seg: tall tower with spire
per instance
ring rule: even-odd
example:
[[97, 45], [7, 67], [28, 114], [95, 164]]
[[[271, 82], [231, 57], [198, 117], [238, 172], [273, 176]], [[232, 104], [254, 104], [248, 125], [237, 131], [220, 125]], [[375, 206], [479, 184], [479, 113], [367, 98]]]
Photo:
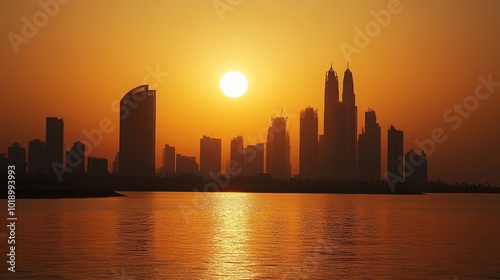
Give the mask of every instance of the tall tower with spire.
[[327, 72], [325, 77], [324, 122], [324, 128], [321, 146], [323, 150], [319, 152], [321, 153], [320, 171], [320, 177], [327, 179], [334, 179], [335, 168], [334, 159], [335, 159], [334, 144], [334, 139], [336, 128], [336, 122], [335, 117], [340, 106], [339, 97], [339, 92], [338, 77], [332, 65]]
[[345, 150], [346, 168], [345, 179], [350, 180], [355, 180], [357, 177], [357, 107], [355, 101], [354, 85], [352, 73], [349, 68], [349, 64], [347, 62], [347, 68], [344, 73], [342, 97], [342, 104], [345, 110], [345, 129], [346, 143]]
[[347, 65], [343, 81], [342, 103], [339, 100], [339, 88], [338, 77], [332, 65], [326, 74], [325, 83], [325, 101], [324, 124], [324, 134], [320, 139], [320, 178], [337, 181], [354, 181], [357, 177], [357, 108], [355, 102], [354, 85], [352, 73]]

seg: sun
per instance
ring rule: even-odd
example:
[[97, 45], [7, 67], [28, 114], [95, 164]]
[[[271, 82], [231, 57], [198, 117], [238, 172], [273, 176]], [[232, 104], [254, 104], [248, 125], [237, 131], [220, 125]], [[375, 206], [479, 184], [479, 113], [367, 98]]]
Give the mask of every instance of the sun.
[[245, 94], [248, 88], [248, 82], [246, 78], [242, 73], [236, 71], [232, 71], [223, 75], [220, 81], [220, 88], [223, 93], [227, 96], [232, 98], [236, 98], [240, 97]]

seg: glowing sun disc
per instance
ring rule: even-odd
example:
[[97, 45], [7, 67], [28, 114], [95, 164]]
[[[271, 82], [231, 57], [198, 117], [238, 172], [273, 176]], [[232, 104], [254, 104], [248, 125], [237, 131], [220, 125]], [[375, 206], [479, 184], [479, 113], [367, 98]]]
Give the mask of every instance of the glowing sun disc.
[[223, 93], [227, 96], [233, 98], [237, 98], [243, 95], [247, 91], [248, 87], [248, 82], [246, 78], [241, 72], [232, 71], [223, 75], [220, 81], [220, 88]]

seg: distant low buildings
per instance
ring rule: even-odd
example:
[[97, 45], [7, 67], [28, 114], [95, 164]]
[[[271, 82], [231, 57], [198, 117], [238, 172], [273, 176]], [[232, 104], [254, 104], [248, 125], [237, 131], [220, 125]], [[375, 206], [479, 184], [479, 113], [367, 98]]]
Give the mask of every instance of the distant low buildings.
[[2, 176], [2, 178], [7, 178], [8, 170], [8, 166], [12, 164], [7, 157], [6, 154], [0, 153], [0, 176]]
[[245, 150], [246, 171], [245, 169], [246, 176], [254, 176], [259, 175], [264, 173], [264, 155], [265, 143], [258, 143], [255, 145], [248, 145]]
[[28, 175], [33, 176], [38, 176], [47, 173], [46, 158], [46, 147], [45, 143], [38, 139], [34, 139], [28, 143]]
[[108, 167], [108, 160], [104, 158], [102, 158], [88, 157], [87, 162], [87, 171], [88, 177], [104, 177], [108, 175], [109, 174]]
[[177, 153], [176, 158], [176, 174], [181, 175], [197, 175], [199, 172], [199, 167], [197, 163], [196, 162], [196, 157], [186, 156]]
[[80, 141], [75, 142], [70, 150], [66, 152], [66, 172], [68, 176], [73, 177], [83, 177], [85, 174], [85, 144]]
[[11, 163], [15, 165], [15, 171], [16, 175], [23, 176], [27, 175], [26, 169], [27, 165], [26, 160], [26, 153], [25, 149], [21, 147], [19, 143], [15, 143], [10, 147], [8, 147], [8, 154], [7, 156]]
[[427, 160], [425, 152], [423, 151], [419, 154], [412, 148], [405, 156], [405, 183], [412, 184], [420, 184], [428, 182], [427, 171]]
[[230, 159], [233, 163], [233, 165], [236, 164], [241, 168], [242, 172], [237, 175], [242, 176], [246, 174], [246, 168], [247, 170], [246, 164], [244, 146], [244, 141], [242, 136], [241, 135], [232, 139], [230, 143]]

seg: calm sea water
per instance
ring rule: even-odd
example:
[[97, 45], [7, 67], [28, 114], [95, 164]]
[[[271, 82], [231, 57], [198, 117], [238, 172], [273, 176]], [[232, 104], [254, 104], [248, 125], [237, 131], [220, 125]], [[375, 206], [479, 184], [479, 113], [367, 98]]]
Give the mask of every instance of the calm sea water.
[[[500, 195], [468, 194], [431, 194], [420, 196], [373, 195], [273, 194], [217, 193], [200, 194], [188, 193], [126, 193], [129, 197], [89, 199], [57, 199], [21, 200], [17, 201], [16, 256], [16, 273], [7, 272], [6, 256], [0, 274], [1, 279], [500, 279]], [[5, 235], [0, 238], [2, 254], [8, 253]]]

